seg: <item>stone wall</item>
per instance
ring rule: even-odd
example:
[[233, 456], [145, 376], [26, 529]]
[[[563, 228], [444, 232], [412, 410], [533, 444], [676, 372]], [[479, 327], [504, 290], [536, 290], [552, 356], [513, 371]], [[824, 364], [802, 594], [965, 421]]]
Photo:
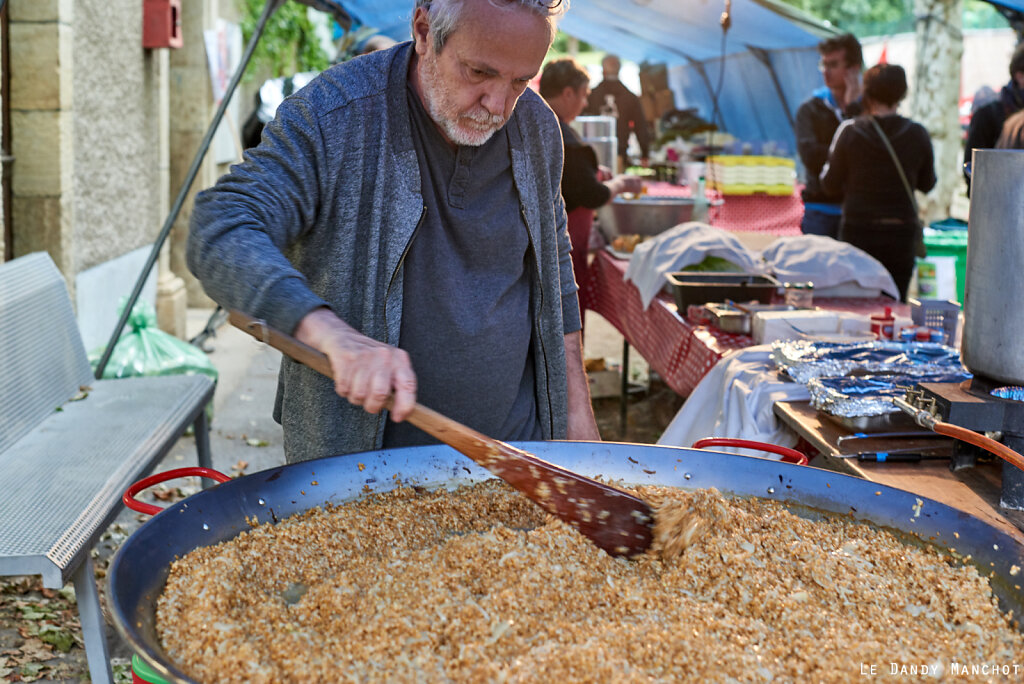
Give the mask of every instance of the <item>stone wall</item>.
[[143, 49], [141, 42], [142, 3], [137, 0], [78, 0], [74, 3], [73, 78], [73, 205], [74, 214], [73, 247], [77, 270], [89, 269], [122, 254], [154, 242], [160, 230], [162, 218], [160, 171], [159, 51]]
[[48, 251], [66, 277], [77, 272], [72, 244], [73, 208], [72, 184], [73, 154], [72, 47], [73, 39], [72, 0], [11, 0], [9, 7], [10, 68], [11, 72], [10, 107], [12, 138], [12, 153], [15, 158], [12, 174], [12, 219], [14, 256], [38, 251]]

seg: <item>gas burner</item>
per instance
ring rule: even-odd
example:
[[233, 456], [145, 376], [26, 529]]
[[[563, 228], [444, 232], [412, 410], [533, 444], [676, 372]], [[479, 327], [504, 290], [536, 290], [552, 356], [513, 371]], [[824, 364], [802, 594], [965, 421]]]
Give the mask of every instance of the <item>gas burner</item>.
[[1024, 402], [1024, 387], [1016, 386], [1005, 386], [994, 389], [990, 392], [991, 396], [1002, 399], [1020, 402]]
[[[972, 379], [959, 383], [922, 383], [907, 392], [906, 401], [916, 408], [926, 411], [939, 420], [980, 433], [987, 433], [1018, 453], [1024, 449], [1024, 401], [994, 396], [993, 392], [1007, 387], [1005, 383], [976, 374]], [[1024, 510], [1024, 472], [1009, 463], [1002, 463], [1002, 487], [1000, 503], [1005, 509]], [[979, 455], [987, 452], [957, 441], [950, 464], [951, 471], [975, 466]]]

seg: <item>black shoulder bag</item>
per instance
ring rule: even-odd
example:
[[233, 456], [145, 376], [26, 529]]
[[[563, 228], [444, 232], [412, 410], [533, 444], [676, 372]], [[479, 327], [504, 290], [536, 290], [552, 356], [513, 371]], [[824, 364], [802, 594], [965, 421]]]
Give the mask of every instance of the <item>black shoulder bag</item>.
[[924, 242], [923, 223], [920, 217], [919, 210], [915, 195], [911, 187], [900, 162], [888, 138], [872, 114], [868, 118], [880, 136], [895, 166], [914, 211], [915, 223], [915, 237], [914, 248], [916, 257], [923, 258], [927, 256], [927, 250]]

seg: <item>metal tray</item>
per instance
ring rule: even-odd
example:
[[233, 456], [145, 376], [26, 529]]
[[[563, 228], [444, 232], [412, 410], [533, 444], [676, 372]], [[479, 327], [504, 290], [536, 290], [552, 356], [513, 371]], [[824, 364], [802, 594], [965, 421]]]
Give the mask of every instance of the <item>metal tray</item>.
[[863, 432], [867, 433], [912, 428], [917, 425], [910, 416], [902, 411], [873, 416], [856, 416], [852, 417], [838, 416], [819, 410], [818, 414], [823, 417], [854, 432]]
[[745, 303], [709, 303], [705, 305], [705, 309], [708, 313], [712, 325], [726, 332], [749, 335], [751, 333], [753, 316], [757, 313], [768, 311], [792, 311], [797, 309], [793, 306], [782, 304], [777, 305], [752, 302]]
[[681, 272], [666, 273], [666, 278], [672, 289], [678, 309], [684, 312], [689, 305], [730, 300], [737, 302], [757, 301], [766, 304], [770, 303], [782, 285], [772, 276], [725, 272]]

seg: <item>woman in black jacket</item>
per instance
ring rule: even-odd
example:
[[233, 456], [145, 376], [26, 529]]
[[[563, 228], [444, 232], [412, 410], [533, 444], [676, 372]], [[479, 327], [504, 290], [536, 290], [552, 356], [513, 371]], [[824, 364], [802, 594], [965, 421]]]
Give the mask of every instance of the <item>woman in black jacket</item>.
[[[839, 238], [867, 252], [882, 263], [891, 274], [904, 301], [915, 264], [915, 252], [920, 230], [916, 207], [896, 166], [897, 160], [911, 189], [927, 193], [936, 183], [933, 152], [930, 138], [924, 127], [896, 113], [898, 105], [908, 91], [904, 69], [897, 65], [881, 64], [870, 68], [864, 75], [864, 115], [845, 122], [837, 129], [831, 145], [828, 162], [819, 177], [826, 192], [844, 196]], [[885, 136], [896, 156], [895, 161], [881, 136]]]
[[642, 188], [642, 180], [637, 176], [622, 175], [611, 177], [608, 170], [600, 170], [595, 150], [585, 143], [569, 125], [586, 107], [589, 90], [589, 74], [574, 58], [568, 57], [551, 61], [544, 67], [540, 81], [540, 92], [558, 118], [564, 141], [564, 162], [561, 189], [567, 212], [574, 270], [577, 282], [582, 284], [587, 265], [587, 252], [594, 215], [593, 210], [607, 203], [618, 194], [625, 192], [638, 193]]

